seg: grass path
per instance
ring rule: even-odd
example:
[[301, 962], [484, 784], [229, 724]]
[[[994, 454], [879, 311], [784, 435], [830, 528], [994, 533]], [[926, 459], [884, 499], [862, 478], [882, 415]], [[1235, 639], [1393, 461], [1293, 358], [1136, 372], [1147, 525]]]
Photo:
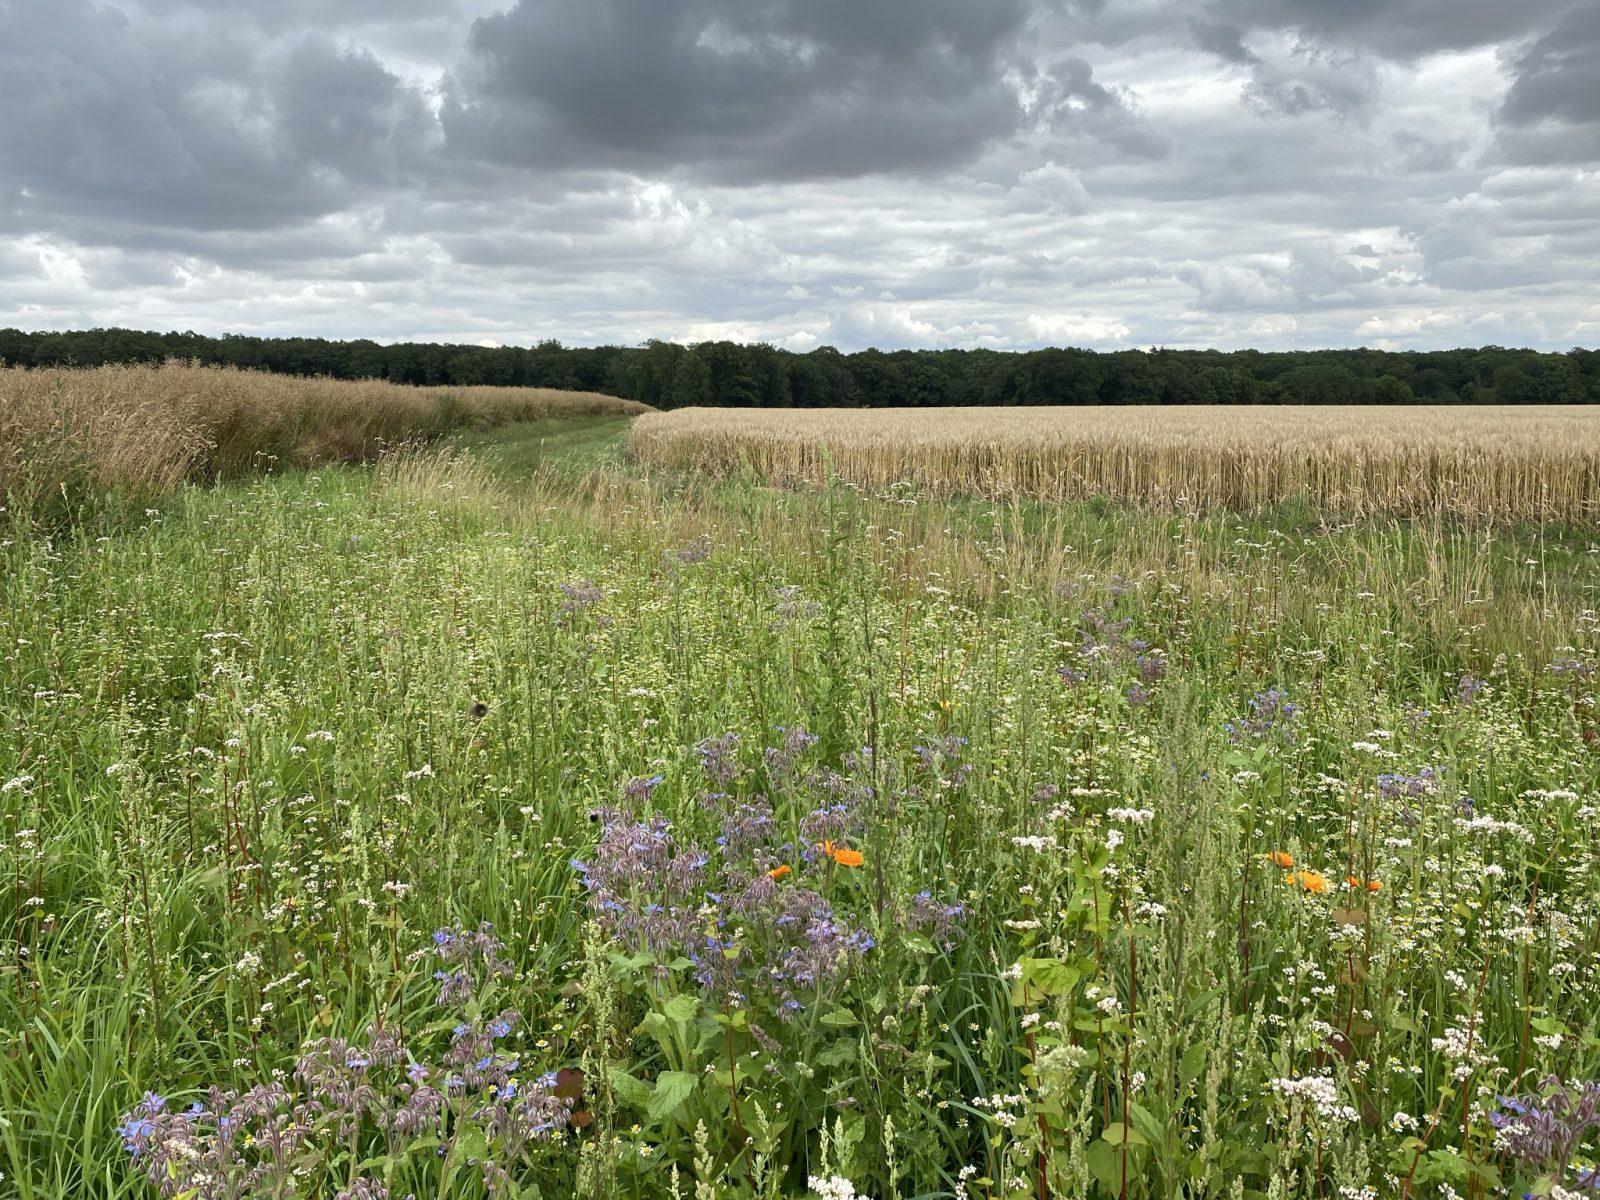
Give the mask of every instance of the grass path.
[[458, 436], [449, 444], [481, 458], [496, 478], [509, 482], [526, 482], [541, 470], [581, 471], [620, 465], [624, 460], [631, 417], [579, 417], [514, 424], [485, 432]]

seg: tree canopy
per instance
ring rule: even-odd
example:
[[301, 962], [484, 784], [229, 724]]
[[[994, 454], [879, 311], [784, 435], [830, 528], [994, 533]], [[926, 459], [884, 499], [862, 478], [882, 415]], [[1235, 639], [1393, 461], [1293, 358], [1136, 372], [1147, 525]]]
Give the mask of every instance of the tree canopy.
[[1099, 352], [1069, 347], [1013, 352], [989, 350], [865, 350], [847, 355], [828, 345], [800, 354], [768, 345], [715, 341], [686, 346], [654, 339], [641, 347], [569, 347], [552, 340], [527, 347], [220, 336], [107, 328], [58, 333], [0, 329], [0, 365], [77, 366], [184, 359], [292, 374], [384, 379], [409, 384], [535, 386], [607, 392], [667, 409], [695, 404], [740, 407], [847, 407], [970, 405], [1600, 403], [1600, 349], [1554, 353], [1492, 346], [1423, 352], [1363, 349], [1272, 352], [1154, 349]]

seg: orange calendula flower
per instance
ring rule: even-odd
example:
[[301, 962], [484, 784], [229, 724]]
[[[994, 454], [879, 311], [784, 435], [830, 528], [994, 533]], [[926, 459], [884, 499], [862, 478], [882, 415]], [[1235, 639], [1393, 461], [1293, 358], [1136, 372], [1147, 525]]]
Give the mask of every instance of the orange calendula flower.
[[1352, 875], [1347, 877], [1347, 886], [1353, 890], [1359, 890], [1363, 888], [1370, 893], [1375, 893], [1382, 889], [1382, 882], [1376, 879], [1368, 880], [1364, 885], [1356, 876]]
[[838, 845], [831, 841], [823, 841], [820, 848], [825, 855], [841, 866], [849, 868], [860, 867], [864, 862], [864, 856], [858, 851]]
[[770, 878], [776, 880], [780, 880], [790, 874], [792, 869], [788, 864], [782, 864], [766, 872]]
[[1295, 864], [1293, 856], [1286, 852], [1278, 850], [1267, 855], [1268, 860], [1274, 865], [1285, 870], [1293, 868]]
[[1302, 870], [1288, 877], [1290, 882], [1296, 884], [1309, 893], [1316, 894], [1322, 894], [1328, 892], [1329, 884], [1327, 878], [1319, 872], [1308, 870]]

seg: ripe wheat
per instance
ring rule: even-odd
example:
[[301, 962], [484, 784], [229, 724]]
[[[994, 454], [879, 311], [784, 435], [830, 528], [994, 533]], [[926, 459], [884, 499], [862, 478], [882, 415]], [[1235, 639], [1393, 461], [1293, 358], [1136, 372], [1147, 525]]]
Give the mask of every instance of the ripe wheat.
[[933, 492], [1069, 500], [1099, 497], [1141, 505], [1251, 510], [1299, 497], [1328, 513], [1351, 516], [1452, 514], [1479, 519], [1588, 521], [1600, 516], [1600, 410], [1577, 406], [1244, 408], [1172, 407], [995, 409], [973, 408], [754, 411], [693, 408], [646, 416], [635, 424], [630, 443], [637, 457], [662, 465], [723, 473], [748, 471], [781, 483], [837, 478], [866, 488], [905, 480]]

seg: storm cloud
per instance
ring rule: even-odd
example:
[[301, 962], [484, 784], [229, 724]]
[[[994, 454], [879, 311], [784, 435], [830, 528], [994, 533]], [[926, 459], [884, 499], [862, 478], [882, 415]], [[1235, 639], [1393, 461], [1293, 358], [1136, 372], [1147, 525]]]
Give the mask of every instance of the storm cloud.
[[689, 0], [684, 4], [651, 0], [521, 0], [506, 13], [477, 21], [468, 40], [467, 58], [452, 81], [444, 116], [451, 143], [488, 159], [539, 168], [598, 166], [647, 171], [684, 166], [726, 181], [859, 175], [956, 164], [1017, 129], [1025, 114], [1006, 73], [1021, 66], [1018, 41], [1030, 13], [1023, 0], [918, 0]]
[[0, 323], [43, 328], [107, 324], [339, 336], [589, 342], [728, 337], [812, 345], [1442, 345], [1495, 342], [1558, 348], [1600, 340], [1600, 86], [1600, 8], [1564, 0], [1211, 0], [351, 0], [0, 0]]

